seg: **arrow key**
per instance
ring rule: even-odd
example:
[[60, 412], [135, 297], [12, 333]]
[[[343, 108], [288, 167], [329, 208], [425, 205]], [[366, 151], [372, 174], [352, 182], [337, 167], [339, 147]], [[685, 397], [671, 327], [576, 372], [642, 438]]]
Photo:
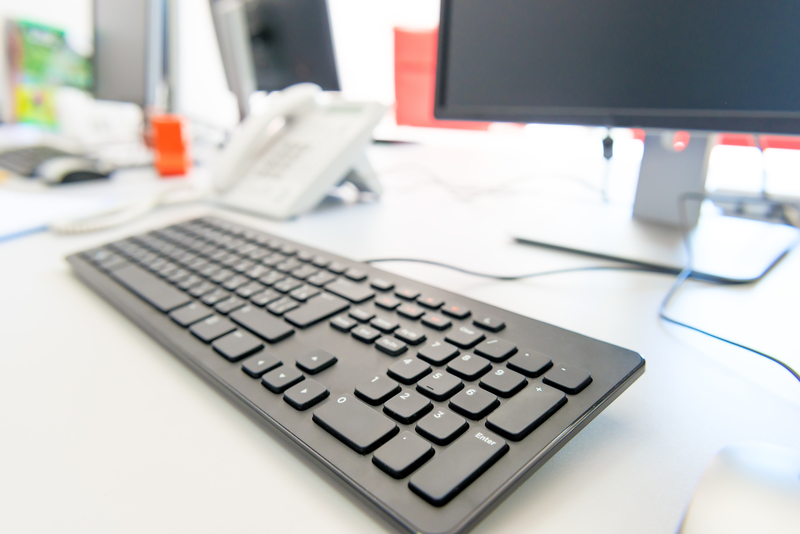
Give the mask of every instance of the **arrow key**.
[[253, 378], [259, 378], [267, 372], [283, 364], [276, 357], [262, 352], [258, 355], [247, 360], [242, 366], [242, 370]]
[[262, 377], [262, 384], [267, 388], [274, 393], [282, 393], [299, 382], [304, 380], [304, 376], [300, 371], [292, 367], [282, 366], [269, 372]]
[[293, 407], [300, 411], [305, 410], [316, 404], [330, 395], [328, 390], [321, 384], [311, 379], [303, 381], [287, 390], [284, 395], [284, 400]]
[[337, 358], [331, 354], [321, 349], [316, 349], [297, 358], [296, 365], [304, 371], [310, 374], [315, 374], [333, 365], [337, 362]]

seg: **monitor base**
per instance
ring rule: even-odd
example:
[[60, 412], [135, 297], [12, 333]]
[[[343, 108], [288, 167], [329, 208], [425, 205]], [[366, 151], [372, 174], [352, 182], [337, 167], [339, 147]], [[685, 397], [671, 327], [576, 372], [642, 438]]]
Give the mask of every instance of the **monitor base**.
[[[517, 241], [607, 259], [656, 268], [678, 273], [686, 266], [687, 256], [680, 229], [632, 220], [630, 209], [604, 205], [600, 206], [563, 204], [550, 204], [515, 224], [510, 233]], [[792, 227], [739, 218], [703, 214], [690, 237], [694, 262], [695, 277], [717, 281], [738, 283], [753, 282], [761, 277], [800, 240], [800, 231]]]

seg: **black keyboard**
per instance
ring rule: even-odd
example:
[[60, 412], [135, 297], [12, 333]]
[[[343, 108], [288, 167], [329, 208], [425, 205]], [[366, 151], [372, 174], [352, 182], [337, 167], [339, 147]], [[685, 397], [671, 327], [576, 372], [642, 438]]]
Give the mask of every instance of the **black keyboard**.
[[75, 157], [75, 154], [66, 152], [46, 145], [37, 145], [33, 146], [20, 148], [0, 152], [0, 167], [5, 168], [21, 176], [33, 176], [37, 166], [47, 160], [52, 158], [68, 156]]
[[78, 276], [179, 358], [274, 428], [402, 530], [430, 533], [459, 532], [469, 529], [573, 437], [645, 371], [644, 359], [633, 352], [356, 262], [215, 218], [202, 218], [112, 243], [68, 258]]

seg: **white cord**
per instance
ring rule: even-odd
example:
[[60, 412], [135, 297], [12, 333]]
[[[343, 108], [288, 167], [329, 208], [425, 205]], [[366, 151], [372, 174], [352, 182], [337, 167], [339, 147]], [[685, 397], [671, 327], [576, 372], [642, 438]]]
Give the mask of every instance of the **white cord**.
[[102, 230], [130, 222], [148, 213], [158, 206], [192, 202], [205, 199], [211, 194], [210, 189], [201, 189], [189, 187], [180, 187], [176, 189], [171, 189], [149, 197], [132, 202], [127, 203], [86, 216], [75, 219], [65, 219], [52, 221], [49, 225], [50, 230], [58, 234], [71, 234], [84, 233]]

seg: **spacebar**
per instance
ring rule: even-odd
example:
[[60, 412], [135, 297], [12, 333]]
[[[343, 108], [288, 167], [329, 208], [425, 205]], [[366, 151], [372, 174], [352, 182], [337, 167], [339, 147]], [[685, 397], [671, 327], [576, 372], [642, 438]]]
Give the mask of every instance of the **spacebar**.
[[168, 312], [187, 303], [191, 302], [191, 298], [171, 285], [145, 270], [132, 264], [112, 271], [110, 275], [122, 284], [158, 309], [163, 312]]
[[410, 489], [435, 506], [443, 506], [459, 493], [484, 472], [510, 448], [503, 439], [481, 428], [473, 428], [470, 432], [461, 438], [446, 450], [439, 454], [412, 477], [409, 483]]

